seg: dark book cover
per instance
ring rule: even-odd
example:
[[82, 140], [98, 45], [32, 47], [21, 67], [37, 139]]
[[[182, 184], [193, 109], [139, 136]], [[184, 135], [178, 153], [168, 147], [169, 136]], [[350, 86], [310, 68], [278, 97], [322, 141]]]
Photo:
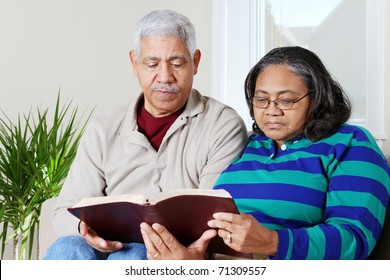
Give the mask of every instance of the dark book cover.
[[[182, 245], [187, 246], [199, 238], [209, 228], [207, 222], [213, 219], [212, 215], [217, 212], [222, 212], [239, 213], [233, 199], [228, 197], [223, 197], [191, 194], [171, 197], [154, 203], [141, 204], [130, 202], [112, 202], [95, 205], [77, 207], [69, 208], [68, 211], [90, 226], [98, 235], [107, 240], [119, 241], [125, 243], [137, 242], [144, 243], [140, 231], [140, 223], [145, 222], [150, 224], [157, 223], [164, 225], [178, 240]], [[244, 254], [236, 251], [227, 246], [218, 235], [210, 243], [207, 251], [210, 253], [219, 253], [244, 258], [251, 258], [252, 254]]]

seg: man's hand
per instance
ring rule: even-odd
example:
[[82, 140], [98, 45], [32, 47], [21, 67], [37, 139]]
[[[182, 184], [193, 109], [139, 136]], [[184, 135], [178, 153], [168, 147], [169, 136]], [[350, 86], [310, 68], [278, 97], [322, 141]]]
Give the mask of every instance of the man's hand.
[[217, 235], [216, 230], [211, 229], [204, 232], [200, 238], [187, 247], [183, 246], [164, 226], [156, 223], [151, 226], [145, 222], [140, 225], [142, 234], [147, 251], [147, 255], [148, 259], [169, 260], [203, 259], [208, 245], [211, 239]]
[[122, 249], [123, 245], [121, 242], [115, 241], [111, 241], [105, 240], [97, 235], [87, 224], [81, 221], [79, 225], [79, 231], [81, 235], [82, 235], [89, 245], [95, 249], [104, 253], [109, 253]]

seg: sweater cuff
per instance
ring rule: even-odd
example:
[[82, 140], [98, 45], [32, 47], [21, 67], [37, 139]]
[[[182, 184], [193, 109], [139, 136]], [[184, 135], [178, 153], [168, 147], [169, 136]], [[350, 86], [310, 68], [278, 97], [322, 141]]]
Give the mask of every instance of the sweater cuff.
[[275, 256], [270, 256], [270, 259], [277, 260], [282, 260], [291, 259], [291, 251], [290, 240], [291, 234], [290, 230], [286, 229], [278, 229], [280, 230], [276, 230], [278, 234], [278, 245], [277, 252]]

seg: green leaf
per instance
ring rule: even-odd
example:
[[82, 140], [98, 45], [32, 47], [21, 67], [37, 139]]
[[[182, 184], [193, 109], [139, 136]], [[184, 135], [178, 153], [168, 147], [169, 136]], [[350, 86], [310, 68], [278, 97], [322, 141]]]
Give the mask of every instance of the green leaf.
[[53, 118], [49, 118], [49, 109], [37, 108], [35, 113], [31, 110], [23, 115], [19, 115], [16, 124], [1, 110], [3, 116], [0, 120], [0, 197], [1, 201], [0, 216], [0, 223], [4, 223], [1, 235], [2, 257], [4, 253], [5, 244], [11, 237], [20, 241], [18, 255], [22, 257], [25, 253], [27, 244], [29, 249], [29, 258], [31, 258], [31, 252], [35, 230], [39, 223], [39, 219], [42, 203], [49, 198], [57, 196], [67, 175], [76, 153], [80, 139], [93, 112], [94, 108], [86, 116], [82, 115], [79, 119], [77, 106], [72, 108], [72, 101], [62, 104], [60, 97], [60, 92], [58, 92]]

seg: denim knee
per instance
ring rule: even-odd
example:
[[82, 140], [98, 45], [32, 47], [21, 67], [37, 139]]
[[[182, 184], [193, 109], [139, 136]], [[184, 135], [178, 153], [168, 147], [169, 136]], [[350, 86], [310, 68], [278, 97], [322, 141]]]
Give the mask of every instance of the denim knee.
[[144, 244], [140, 243], [126, 243], [121, 250], [119, 250], [115, 252], [109, 254], [108, 259], [109, 260], [147, 260], [146, 252], [146, 248]]
[[76, 236], [65, 236], [61, 237], [54, 242], [48, 249], [44, 257], [44, 260], [91, 260], [104, 259], [103, 253], [93, 249], [85, 240], [83, 237], [74, 235]]
[[44, 257], [44, 260], [114, 260], [146, 260], [146, 248], [144, 244], [138, 243], [130, 243], [124, 244], [123, 249], [110, 253], [103, 253], [95, 249], [88, 244], [83, 237], [79, 236], [63, 236], [56, 240], [48, 249]]

